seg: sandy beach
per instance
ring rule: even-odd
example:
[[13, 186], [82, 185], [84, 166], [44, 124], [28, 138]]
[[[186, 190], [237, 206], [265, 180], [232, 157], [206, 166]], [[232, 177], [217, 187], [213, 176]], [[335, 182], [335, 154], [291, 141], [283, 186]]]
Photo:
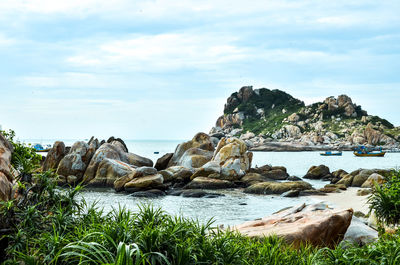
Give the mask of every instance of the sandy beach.
[[331, 206], [335, 208], [353, 208], [354, 211], [359, 211], [367, 214], [369, 210], [368, 206], [367, 201], [369, 195], [365, 196], [357, 196], [357, 191], [361, 188], [355, 187], [349, 187], [348, 189], [339, 193], [329, 193], [325, 196], [309, 196], [313, 199], [326, 202]]

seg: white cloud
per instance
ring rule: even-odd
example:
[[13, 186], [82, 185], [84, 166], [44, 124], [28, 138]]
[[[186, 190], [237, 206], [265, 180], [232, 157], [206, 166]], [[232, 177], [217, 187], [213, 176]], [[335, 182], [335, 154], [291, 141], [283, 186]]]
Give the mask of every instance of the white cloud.
[[77, 55], [67, 58], [66, 61], [76, 66], [103, 66], [101, 67], [115, 66], [120, 69], [129, 70], [149, 71], [172, 70], [187, 68], [211, 68], [216, 65], [233, 61], [237, 61], [244, 58], [248, 55], [246, 49], [236, 46], [234, 42], [237, 38], [229, 36], [218, 36], [211, 34], [179, 33], [173, 33], [169, 34], [149, 35], [135, 37], [128, 39], [110, 41], [100, 44], [96, 47], [88, 47], [84, 50], [80, 50]]

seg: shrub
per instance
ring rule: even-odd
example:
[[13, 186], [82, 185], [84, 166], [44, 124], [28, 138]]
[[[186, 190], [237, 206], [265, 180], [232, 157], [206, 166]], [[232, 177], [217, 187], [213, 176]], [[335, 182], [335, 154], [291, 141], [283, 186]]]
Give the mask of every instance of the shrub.
[[400, 170], [393, 170], [386, 177], [386, 183], [381, 186], [375, 183], [375, 188], [372, 194], [369, 199], [370, 207], [370, 211], [374, 211], [378, 221], [391, 225], [396, 225], [400, 224]]

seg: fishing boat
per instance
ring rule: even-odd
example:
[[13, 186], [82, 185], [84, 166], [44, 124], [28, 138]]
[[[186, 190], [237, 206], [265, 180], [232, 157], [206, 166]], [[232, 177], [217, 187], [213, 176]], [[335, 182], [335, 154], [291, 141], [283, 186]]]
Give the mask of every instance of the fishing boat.
[[320, 153], [321, 156], [342, 156], [342, 152], [341, 151], [335, 152], [327, 151], [323, 153]]
[[382, 148], [380, 148], [377, 150], [371, 150], [364, 146], [360, 146], [354, 151], [354, 155], [360, 157], [382, 157], [387, 153], [383, 151], [382, 152]]

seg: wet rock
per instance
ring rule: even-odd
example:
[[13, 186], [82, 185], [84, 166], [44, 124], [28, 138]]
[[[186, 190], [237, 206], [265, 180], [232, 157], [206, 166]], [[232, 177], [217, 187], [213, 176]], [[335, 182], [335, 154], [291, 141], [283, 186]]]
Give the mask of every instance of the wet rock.
[[157, 189], [149, 189], [151, 190], [142, 191], [138, 191], [131, 194], [132, 197], [141, 197], [150, 198], [154, 198], [162, 196], [165, 196], [166, 194], [165, 192]]
[[159, 158], [158, 159], [154, 167], [158, 170], [158, 171], [163, 170], [167, 168], [169, 162], [173, 155], [173, 153], [168, 153]]
[[214, 198], [222, 196], [224, 196], [223, 194], [213, 193], [206, 192], [201, 190], [184, 190], [181, 194], [182, 197], [199, 198]]
[[317, 247], [333, 247], [342, 240], [352, 220], [353, 210], [349, 209], [342, 211], [335, 211], [328, 208], [327, 205], [307, 205], [302, 205], [293, 207], [279, 212], [268, 217], [265, 217], [260, 220], [251, 221], [235, 226], [231, 229], [249, 237], [265, 237], [275, 235], [284, 239], [289, 244], [295, 247], [300, 247], [301, 245], [310, 244]]
[[262, 194], [281, 194], [288, 191], [293, 190], [305, 190], [312, 189], [312, 185], [308, 183], [303, 181], [295, 181], [293, 182], [263, 182], [255, 184], [252, 185], [244, 190], [245, 193]]

